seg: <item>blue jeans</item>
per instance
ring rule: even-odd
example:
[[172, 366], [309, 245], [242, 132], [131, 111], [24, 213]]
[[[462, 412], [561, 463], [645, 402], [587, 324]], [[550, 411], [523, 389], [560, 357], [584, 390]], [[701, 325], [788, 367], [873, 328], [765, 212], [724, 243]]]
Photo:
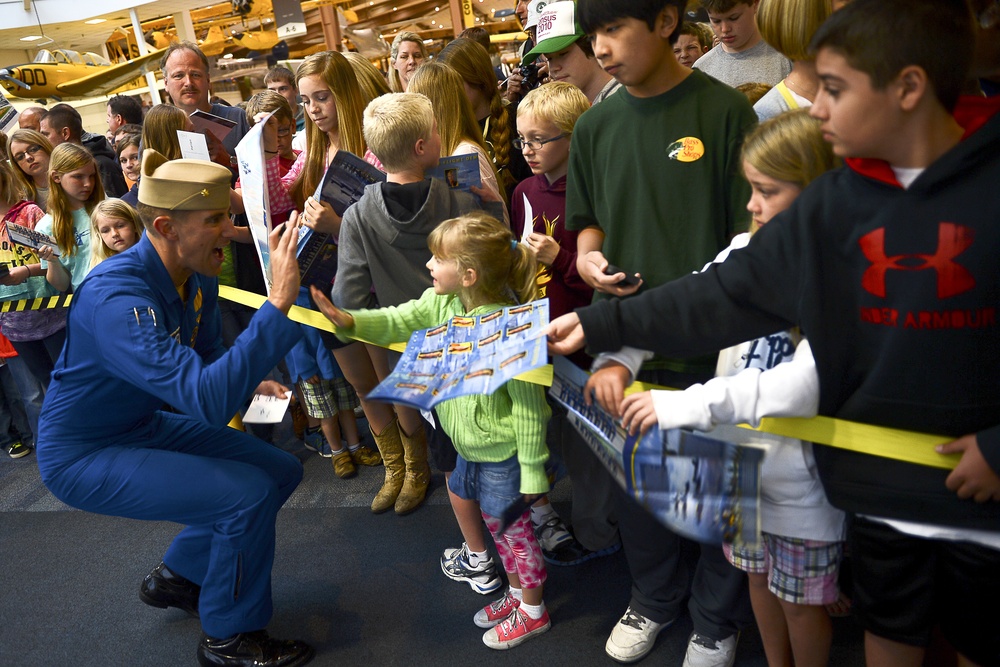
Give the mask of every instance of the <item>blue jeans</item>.
[[[15, 425], [20, 433], [26, 440], [22, 440], [23, 444], [32, 445], [38, 430], [39, 419], [45, 392], [42, 384], [37, 380], [21, 357], [17, 356], [7, 359], [6, 367], [10, 370], [9, 375], [17, 390], [26, 420], [24, 425], [26, 430], [22, 430], [15, 420]], [[3, 390], [7, 392], [6, 383]]]
[[11, 341], [20, 358], [26, 365], [30, 372], [42, 386], [43, 390], [47, 390], [52, 372], [55, 364], [61, 354], [66, 339], [66, 329], [64, 328], [41, 340], [29, 341]]
[[33, 433], [28, 423], [20, 393], [14, 379], [12, 371], [8, 367], [8, 363], [0, 366], [0, 447], [5, 449], [18, 440], [11, 432], [12, 425], [21, 443], [31, 445], [33, 441]]
[[478, 500], [482, 512], [494, 517], [500, 517], [508, 507], [521, 498], [520, 487], [520, 465], [516, 455], [504, 461], [498, 462], [470, 462], [458, 455], [455, 468], [448, 481], [448, 488], [462, 499]]

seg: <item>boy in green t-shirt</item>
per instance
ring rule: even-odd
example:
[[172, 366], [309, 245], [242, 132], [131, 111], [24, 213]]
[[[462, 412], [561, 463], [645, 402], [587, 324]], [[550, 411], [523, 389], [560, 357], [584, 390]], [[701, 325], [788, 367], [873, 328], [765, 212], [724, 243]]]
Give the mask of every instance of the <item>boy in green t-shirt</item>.
[[[566, 228], [578, 232], [578, 271], [598, 293], [595, 298], [624, 297], [699, 269], [725, 247], [731, 235], [746, 229], [749, 186], [739, 172], [739, 150], [744, 134], [757, 120], [746, 99], [735, 90], [699, 72], [681, 66], [672, 53], [686, 4], [681, 0], [579, 0], [580, 25], [591, 37], [595, 56], [605, 70], [623, 84], [623, 90], [581, 116], [573, 136], [567, 188]], [[631, 603], [605, 645], [608, 655], [621, 662], [636, 662], [652, 649], [656, 636], [680, 615], [689, 575], [681, 561], [682, 539], [658, 523], [651, 514], [619, 492], [618, 513], [619, 528], [633, 578]], [[694, 573], [690, 609], [695, 624], [684, 665], [732, 665], [738, 630], [752, 621], [744, 576], [726, 563], [720, 547], [704, 547]], [[641, 379], [676, 388], [711, 378], [715, 359], [683, 360], [653, 359]], [[610, 382], [627, 383], [613, 371], [605, 374]], [[638, 285], [623, 284], [626, 275], [635, 276]], [[612, 493], [613, 481], [606, 475], [606, 493]], [[623, 270], [606, 274], [610, 262]]]

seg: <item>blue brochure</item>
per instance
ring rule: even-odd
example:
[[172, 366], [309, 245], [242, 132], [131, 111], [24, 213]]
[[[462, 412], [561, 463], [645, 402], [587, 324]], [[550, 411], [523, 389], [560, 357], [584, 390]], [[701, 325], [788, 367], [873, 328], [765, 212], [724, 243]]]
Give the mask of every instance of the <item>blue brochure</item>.
[[[315, 195], [316, 198], [331, 205], [338, 216], [343, 216], [347, 208], [359, 200], [368, 185], [385, 181], [386, 175], [375, 167], [349, 152], [340, 149], [331, 162]], [[303, 286], [315, 285], [327, 294], [337, 272], [337, 250], [336, 239], [330, 234], [318, 233], [302, 225], [299, 230], [297, 254], [300, 271], [300, 279]]]
[[586, 406], [583, 389], [589, 375], [562, 357], [556, 357], [550, 395], [567, 408], [569, 420], [623, 489], [653, 513], [659, 521], [678, 534], [705, 543], [758, 543], [760, 538], [759, 511], [759, 491], [760, 469], [767, 446], [766, 437], [754, 431], [733, 426], [720, 426], [709, 433], [680, 429], [662, 431], [654, 427], [640, 437], [628, 435], [619, 422], [594, 402]]
[[404, 404], [425, 410], [442, 401], [462, 395], [491, 393], [518, 374], [546, 365], [547, 360], [546, 339], [539, 334], [548, 323], [548, 299], [510, 307], [484, 315], [469, 317], [457, 317], [437, 327], [417, 331], [412, 334], [402, 357], [391, 374], [368, 395], [368, 399]]
[[470, 186], [481, 187], [482, 183], [479, 162], [479, 156], [475, 153], [469, 153], [455, 156], [442, 158], [436, 168], [425, 173], [427, 176], [443, 180], [452, 189], [458, 189], [471, 192]]

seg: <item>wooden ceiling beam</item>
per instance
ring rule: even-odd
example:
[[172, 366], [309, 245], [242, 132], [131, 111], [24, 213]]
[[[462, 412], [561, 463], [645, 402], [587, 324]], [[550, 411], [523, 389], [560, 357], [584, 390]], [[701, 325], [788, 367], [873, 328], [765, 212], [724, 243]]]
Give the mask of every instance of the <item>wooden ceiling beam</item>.
[[377, 15], [371, 15], [367, 18], [351, 24], [351, 28], [360, 29], [378, 27], [387, 23], [392, 23], [425, 17], [432, 13], [435, 6], [440, 6], [444, 0], [417, 0], [413, 2], [402, 0], [394, 4], [390, 2], [386, 4], [391, 8]]

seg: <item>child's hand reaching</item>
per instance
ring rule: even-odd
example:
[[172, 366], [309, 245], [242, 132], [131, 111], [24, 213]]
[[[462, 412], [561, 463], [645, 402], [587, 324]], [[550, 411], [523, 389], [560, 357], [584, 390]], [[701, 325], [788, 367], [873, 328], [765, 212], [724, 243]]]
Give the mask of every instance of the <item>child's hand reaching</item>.
[[630, 435], [643, 434], [652, 427], [657, 425], [658, 421], [655, 411], [651, 390], [632, 394], [624, 398], [621, 404], [623, 426]]
[[592, 398], [597, 400], [598, 404], [613, 416], [618, 417], [621, 413], [625, 387], [631, 383], [631, 372], [623, 365], [617, 362], [612, 362], [597, 371], [589, 378], [584, 388], [584, 395], [587, 405], [591, 404]]
[[946, 486], [961, 498], [966, 499], [971, 498], [976, 502], [1000, 501], [1000, 477], [990, 466], [982, 454], [975, 434], [970, 434], [951, 442], [938, 446], [935, 451], [942, 454], [961, 453], [961, 458], [957, 466], [946, 479]]
[[354, 317], [347, 312], [336, 308], [328, 298], [314, 285], [310, 286], [311, 295], [322, 313], [338, 328], [353, 328], [354, 324]]

